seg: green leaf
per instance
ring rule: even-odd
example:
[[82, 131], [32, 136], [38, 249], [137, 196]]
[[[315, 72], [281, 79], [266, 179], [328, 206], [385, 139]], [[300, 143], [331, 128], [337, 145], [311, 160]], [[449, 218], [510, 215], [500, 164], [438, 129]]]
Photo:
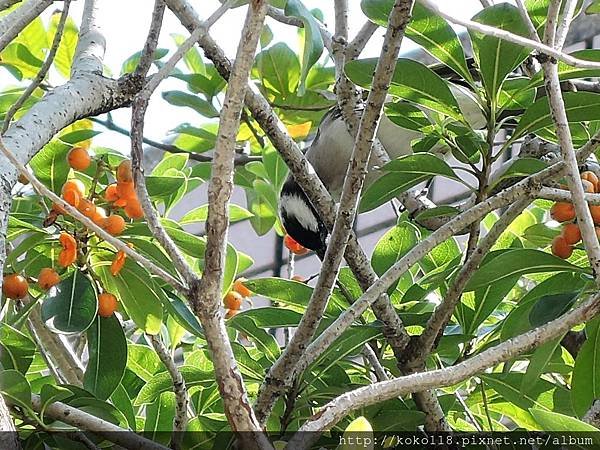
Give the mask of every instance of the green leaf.
[[115, 295], [131, 319], [135, 322], [136, 326], [145, 332], [154, 335], [160, 332], [163, 315], [163, 292], [145, 270], [130, 258], [126, 258], [124, 267], [116, 277], [111, 274], [110, 269], [111, 260], [100, 261], [94, 265], [94, 269], [101, 278], [106, 289]]
[[43, 301], [41, 311], [42, 318], [48, 327], [55, 332], [64, 334], [81, 333], [90, 327], [96, 317], [98, 305], [95, 288], [88, 277], [78, 270], [74, 270], [68, 277], [63, 280], [50, 291]]
[[600, 0], [593, 0], [588, 6], [585, 11], [585, 14], [589, 15], [596, 14], [600, 14]]
[[[569, 122], [579, 122], [600, 119], [600, 94], [587, 92], [565, 92], [563, 95], [567, 117]], [[553, 122], [547, 98], [543, 97], [538, 100], [527, 109], [521, 118], [518, 125], [510, 139], [504, 144], [507, 146], [525, 134], [532, 133], [547, 127], [553, 126]]]
[[[168, 372], [164, 371], [157, 374], [144, 385], [140, 391], [134, 403], [135, 407], [152, 402], [163, 392], [172, 391], [173, 387], [172, 380]], [[196, 367], [185, 365], [181, 365], [179, 369], [186, 383], [188, 389], [194, 386], [210, 386], [214, 384], [215, 380], [213, 371], [203, 371]]]
[[5, 370], [12, 369], [16, 370], [25, 375], [30, 367], [34, 357], [36, 349], [35, 343], [25, 334], [3, 322], [0, 326], [0, 367]]
[[284, 43], [280, 42], [265, 50], [257, 54], [256, 59], [255, 66], [253, 70], [253, 76], [260, 78], [263, 85], [272, 92], [277, 94], [284, 99], [293, 95], [296, 91], [300, 78], [300, 63], [295, 53]]
[[68, 144], [73, 145], [89, 140], [102, 133], [100, 131], [96, 131], [92, 129], [80, 129], [82, 130], [73, 131], [63, 134], [59, 136], [60, 141]]
[[185, 185], [186, 179], [185, 177], [164, 176], [148, 176], [146, 179], [146, 185], [149, 196], [154, 199], [168, 197], [176, 192]]
[[[79, 31], [75, 22], [70, 16], [66, 22], [60, 44], [57, 50], [54, 60], [54, 66], [62, 77], [66, 79], [70, 78], [71, 67], [78, 41]], [[55, 34], [58, 23], [59, 17], [55, 14], [51, 19], [48, 33]]]
[[[563, 81], [577, 78], [600, 77], [600, 69], [590, 69], [578, 68], [571, 66], [564, 62], [560, 61], [558, 63], [559, 80]], [[570, 55], [575, 58], [596, 62], [600, 61], [600, 49], [583, 49], [571, 53]], [[541, 70], [533, 76], [530, 82], [530, 87], [536, 87], [543, 86], [544, 82], [544, 78], [543, 71]]]
[[[400, 57], [397, 62], [389, 90], [389, 94], [423, 106], [459, 121], [464, 121], [458, 104], [449, 87], [447, 82], [426, 66], [416, 61]], [[355, 83], [365, 88], [370, 88], [372, 78], [377, 62], [377, 58], [352, 61], [345, 65], [346, 75]]]
[[101, 400], [107, 400], [117, 387], [122, 379], [127, 363], [127, 342], [121, 325], [118, 318], [114, 314], [108, 318], [97, 317], [94, 323], [87, 331], [87, 342], [89, 358], [83, 381], [83, 386]]
[[[190, 72], [197, 74], [206, 75], [206, 67], [202, 58], [197, 48], [193, 47], [186, 52], [183, 58], [185, 64]], [[176, 44], [177, 46], [181, 46], [187, 38], [185, 36], [173, 33], [171, 36]]]
[[163, 392], [157, 399], [146, 407], [146, 418], [144, 426], [144, 436], [156, 442], [167, 445], [171, 438], [171, 433], [173, 426], [173, 421], [176, 411], [176, 400], [173, 392]]
[[274, 147], [270, 146], [263, 151], [263, 163], [268, 176], [275, 189], [276, 192], [279, 193], [288, 175], [289, 170], [279, 153]]
[[[338, 447], [338, 450], [354, 450], [356, 445], [347, 443], [348, 442], [354, 442], [357, 440], [362, 439], [365, 443], [373, 441], [373, 427], [365, 417], [361, 416], [352, 421], [346, 428], [343, 435], [343, 444]], [[364, 448], [368, 448], [367, 443]]]
[[178, 297], [173, 294], [174, 293], [167, 292], [163, 303], [166, 308], [168, 313], [183, 327], [189, 332], [194, 335], [202, 338], [204, 334], [201, 326], [197, 318], [187, 305]]
[[27, 409], [31, 409], [31, 388], [25, 376], [16, 370], [0, 370], [0, 393], [14, 403]]
[[492, 279], [496, 283], [503, 279], [519, 275], [519, 276], [536, 273], [559, 272], [587, 272], [587, 269], [579, 267], [548, 253], [539, 250], [529, 249], [516, 249], [506, 251], [488, 263], [484, 263], [473, 276], [465, 288], [465, 292], [474, 290], [488, 285]]
[[304, 95], [306, 88], [305, 83], [309, 71], [317, 62], [323, 53], [324, 45], [317, 20], [312, 14], [304, 5], [300, 0], [287, 0], [284, 11], [287, 16], [291, 16], [299, 18], [303, 23], [304, 41], [303, 48], [302, 63], [298, 93], [300, 96]]
[[560, 346], [561, 337], [546, 342], [537, 347], [534, 351], [531, 357], [521, 384], [521, 391], [527, 393], [542, 375], [555, 352]]
[[[208, 215], [208, 204], [206, 204], [191, 210], [182, 217], [178, 222], [181, 225], [186, 225], [194, 223], [206, 222]], [[233, 223], [253, 217], [253, 214], [244, 208], [234, 204], [229, 204], [229, 219], [231, 223]]]
[[[562, 414], [550, 411], [542, 410], [535, 408], [530, 408], [529, 412], [544, 431], [552, 431], [572, 433], [579, 432], [596, 432], [600, 430], [590, 425], [575, 418]], [[597, 439], [595, 439], [597, 446]]]
[[461, 42], [453, 29], [447, 22], [424, 7], [417, 3], [414, 6], [411, 20], [406, 30], [406, 36], [421, 46], [433, 56], [452, 69], [466, 80], [472, 81]]
[[571, 392], [572, 403], [575, 410], [579, 417], [583, 417], [590, 407], [595, 399], [600, 398], [600, 320], [596, 319], [586, 324], [586, 329], [587, 339], [581, 348], [576, 359], [572, 377]]
[[408, 155], [395, 159], [384, 165], [381, 169], [382, 171], [404, 173], [408, 174], [432, 176], [442, 176], [456, 180], [460, 179], [457, 175], [444, 160], [434, 154], [426, 153], [420, 153], [418, 154]]
[[253, 340], [260, 351], [272, 362], [273, 362], [279, 357], [280, 353], [279, 345], [273, 336], [261, 328], [259, 328], [252, 318], [248, 315], [238, 314], [231, 319], [227, 321], [227, 325], [243, 333]]
[[42, 183], [56, 194], [60, 196], [62, 187], [66, 181], [70, 170], [67, 160], [67, 155], [71, 147], [56, 141], [53, 141], [48, 144], [31, 159], [30, 165], [35, 175]]
[[188, 107], [194, 110], [203, 116], [210, 118], [214, 118], [219, 117], [219, 111], [209, 102], [195, 95], [179, 91], [164, 91], [161, 95], [165, 101], [172, 105], [177, 106]]
[[[529, 56], [530, 50], [518, 45], [510, 43], [504, 40], [469, 30], [475, 55], [478, 60], [482, 78], [489, 99], [496, 105], [498, 94], [507, 76]], [[474, 21], [523, 36], [528, 36], [528, 30], [517, 8], [507, 3], [500, 3], [484, 9], [473, 18]]]
[[[123, 63], [121, 69], [121, 76], [125, 74], [132, 73], [134, 72], [138, 65], [141, 57], [142, 51], [138, 51], [126, 59]], [[165, 48], [158, 48], [154, 51], [153, 62], [161, 59], [167, 55], [169, 50]]]
[[[409, 222], [403, 221], [391, 229], [379, 240], [374, 249], [371, 259], [372, 267], [379, 277], [415, 246], [419, 242], [420, 234], [417, 228]], [[389, 292], [393, 292], [396, 288], [397, 282], [390, 287]], [[410, 273], [402, 275], [404, 279], [407, 274], [410, 277]]]
[[422, 110], [407, 102], [400, 101], [400, 102], [389, 103], [385, 105], [385, 114], [395, 124], [403, 128], [419, 132], [422, 132], [426, 129], [431, 128], [431, 122], [427, 116]]
[[533, 306], [529, 315], [529, 321], [532, 327], [537, 327], [543, 325], [559, 317], [570, 309], [579, 293], [576, 292], [569, 292], [571, 293], [561, 294], [547, 295], [540, 297], [538, 301]]
[[235, 322], [245, 317], [249, 318], [259, 327], [267, 329], [271, 328], [296, 327], [299, 323], [302, 316], [300, 313], [292, 310], [274, 307], [258, 307], [242, 311], [229, 320], [228, 324], [231, 324], [235, 326]]
[[223, 274], [222, 288], [221, 292], [223, 296], [226, 295], [234, 281], [237, 273], [238, 261], [238, 257], [237, 252], [232, 245], [228, 243], [226, 249], [225, 264]]
[[51, 404], [58, 401], [62, 401], [73, 397], [73, 392], [69, 389], [65, 387], [60, 386], [56, 386], [49, 384], [44, 384], [41, 389], [40, 394], [41, 408], [40, 412], [40, 416], [43, 420], [45, 409]]

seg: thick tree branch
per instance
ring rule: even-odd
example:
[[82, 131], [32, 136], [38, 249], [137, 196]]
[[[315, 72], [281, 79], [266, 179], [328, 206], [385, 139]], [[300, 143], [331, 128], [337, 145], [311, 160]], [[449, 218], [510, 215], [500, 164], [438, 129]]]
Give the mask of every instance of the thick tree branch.
[[[293, 367], [316, 331], [334, 286], [342, 259], [354, 221], [359, 198], [366, 175], [368, 162], [371, 154], [372, 142], [376, 134], [384, 103], [395, 67], [405, 28], [410, 19], [413, 1], [396, 0], [389, 19], [389, 24], [373, 79], [373, 87], [370, 91], [365, 110], [360, 120], [351, 161], [345, 177], [340, 203], [317, 283], [314, 289], [306, 311], [293, 337], [281, 356], [271, 368], [261, 388], [255, 407], [258, 419], [264, 422], [282, 391], [281, 386], [287, 386], [298, 374]], [[343, 38], [347, 33], [347, 3], [343, 0], [336, 1], [336, 38]]]
[[307, 448], [312, 441], [318, 438], [318, 433], [329, 429], [350, 412], [369, 405], [413, 392], [454, 385], [489, 368], [514, 358], [527, 351], [564, 334], [574, 326], [592, 319], [600, 312], [600, 296], [596, 295], [582, 302], [581, 305], [545, 325], [506, 341], [487, 350], [457, 365], [442, 369], [419, 373], [369, 385], [346, 393], [329, 402], [310, 420], [306, 422], [289, 442], [287, 448], [294, 449]]
[[0, 448], [8, 450], [21, 450], [21, 446], [9, 411], [3, 397], [0, 394]]
[[3, 11], [18, 3], [19, 3], [23, 0], [0, 0], [0, 11]]
[[228, 214], [228, 206], [233, 188], [233, 178], [235, 147], [235, 139], [239, 126], [249, 75], [261, 30], [263, 25], [268, 5], [266, 0], [255, 0], [249, 3], [246, 19], [223, 103], [214, 155], [211, 177], [208, 188], [209, 210], [206, 225], [206, 234], [207, 238], [203, 276], [199, 283], [194, 283], [193, 290], [189, 298], [193, 309], [203, 325], [208, 345], [211, 353], [220, 392], [223, 399], [225, 413], [233, 430], [237, 432], [243, 448], [253, 449], [272, 448], [261, 428], [250, 405], [243, 380], [237, 366], [223, 320], [219, 311], [229, 219]]

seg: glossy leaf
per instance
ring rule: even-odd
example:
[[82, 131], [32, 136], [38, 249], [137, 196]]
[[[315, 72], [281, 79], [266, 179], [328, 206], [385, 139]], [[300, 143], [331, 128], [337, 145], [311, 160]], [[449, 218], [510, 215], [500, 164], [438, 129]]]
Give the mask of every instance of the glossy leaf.
[[25, 376], [16, 370], [0, 370], [0, 392], [4, 397], [9, 399], [14, 403], [27, 409], [31, 409], [31, 388]]
[[586, 324], [586, 330], [587, 338], [577, 355], [573, 372], [572, 386], [571, 395], [573, 406], [579, 417], [583, 417], [590, 407], [595, 399], [600, 398], [600, 320], [596, 319]]
[[188, 107], [194, 110], [203, 116], [209, 118], [215, 118], [219, 116], [219, 113], [211, 103], [197, 96], [180, 91], [164, 91], [161, 95], [165, 101], [174, 106]]
[[89, 278], [78, 270], [74, 270], [70, 275], [59, 283], [54, 289], [50, 291], [42, 303], [41, 314], [44, 321], [48, 327], [56, 332], [65, 334], [80, 333], [88, 329], [92, 324], [96, 317], [97, 309], [97, 304], [96, 291]]
[[530, 408], [529, 412], [540, 426], [541, 430], [548, 431], [573, 433], [578, 432], [584, 432], [588, 433], [600, 431], [595, 427], [577, 419], [563, 414], [534, 408]]
[[67, 179], [70, 169], [67, 162], [67, 155], [71, 147], [59, 142], [53, 141], [48, 144], [30, 160], [30, 164], [36, 176], [42, 183], [56, 194], [60, 195], [62, 187]]
[[87, 342], [89, 358], [83, 381], [83, 386], [101, 400], [107, 400], [117, 387], [122, 379], [127, 363], [127, 342], [119, 319], [114, 314], [108, 318], [97, 317], [94, 323], [87, 331]]
[[157, 399], [146, 407], [146, 418], [144, 426], [144, 435], [148, 438], [154, 441], [165, 445], [169, 443], [173, 426], [173, 421], [176, 411], [176, 400], [173, 392], [163, 392]]
[[532, 249], [517, 249], [507, 251], [495, 258], [487, 264], [484, 263], [474, 275], [466, 286], [465, 291], [474, 290], [488, 285], [491, 281], [498, 282], [503, 279], [513, 277], [517, 275], [521, 276], [527, 274], [553, 272], [586, 272], [587, 269], [579, 267], [548, 253]]
[[[458, 104], [447, 83], [434, 72], [423, 64], [410, 59], [400, 58], [397, 62], [389, 90], [390, 94], [428, 108], [459, 121], [464, 121]], [[346, 75], [355, 83], [369, 89], [377, 62], [376, 58], [353, 61], [345, 65]]]
[[[146, 383], [140, 391], [134, 403], [137, 406], [153, 402], [161, 393], [173, 390], [172, 380], [169, 374], [165, 371], [157, 374]], [[213, 384], [215, 380], [213, 371], [204, 371], [192, 366], [182, 365], [179, 369], [186, 383], [188, 389], [194, 386], [201, 386], [199, 385], [209, 386]]]
[[[490, 36], [483, 35], [477, 32], [469, 31], [475, 54], [478, 61], [485, 88], [489, 98], [496, 104], [498, 93], [507, 76], [526, 59], [530, 51], [524, 47]], [[484, 9], [473, 18], [474, 21], [523, 36], [528, 36], [528, 30], [517, 8], [507, 3], [501, 3]]]
[[[205, 222], [208, 216], [208, 204], [206, 204], [191, 210], [185, 214], [182, 218], [178, 220], [179, 224], [184, 225]], [[233, 204], [229, 204], [229, 219], [231, 223], [233, 223], [253, 217], [252, 213], [239, 205]]]

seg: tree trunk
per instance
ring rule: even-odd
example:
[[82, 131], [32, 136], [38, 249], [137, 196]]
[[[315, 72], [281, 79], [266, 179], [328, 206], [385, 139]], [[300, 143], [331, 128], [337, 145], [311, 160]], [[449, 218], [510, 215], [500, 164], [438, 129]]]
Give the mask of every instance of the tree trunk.
[[9, 411], [1, 395], [0, 398], [0, 448], [4, 450], [20, 450], [21, 448]]

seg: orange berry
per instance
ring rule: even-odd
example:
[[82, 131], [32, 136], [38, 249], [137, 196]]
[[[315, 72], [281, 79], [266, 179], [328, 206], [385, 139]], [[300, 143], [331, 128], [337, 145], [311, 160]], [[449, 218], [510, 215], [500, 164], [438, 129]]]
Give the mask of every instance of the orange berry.
[[235, 291], [231, 291], [224, 297], [223, 301], [225, 308], [233, 310], [239, 310], [243, 302], [243, 298], [241, 294]]
[[88, 152], [85, 148], [81, 147], [73, 147], [69, 152], [67, 156], [67, 160], [70, 167], [76, 170], [80, 171], [84, 171], [90, 166], [91, 162], [91, 158]]
[[309, 252], [309, 250], [304, 247], [289, 235], [287, 233], [284, 238], [284, 244], [287, 249], [291, 252], [295, 254], [300, 256], [305, 254]]
[[225, 319], [229, 319], [233, 317], [239, 313], [239, 310], [237, 309], [227, 309], [225, 315]]
[[58, 262], [60, 266], [65, 267], [65, 268], [71, 265], [75, 262], [77, 258], [77, 254], [76, 250], [72, 249], [63, 249], [59, 254], [58, 258]]
[[135, 186], [133, 182], [119, 182], [117, 184], [116, 191], [119, 199], [123, 199], [127, 201], [133, 200], [137, 200], [137, 195], [135, 191]]
[[72, 206], [76, 208], [78, 208], [80, 202], [82, 198], [80, 194], [77, 191], [73, 190], [68, 190], [64, 192], [63, 191], [62, 197], [65, 202]]
[[302, 276], [298, 275], [293, 275], [295, 276], [292, 276], [291, 280], [303, 283], [306, 283], [307, 281], [307, 279]]
[[47, 267], [40, 270], [38, 277], [38, 284], [42, 290], [47, 290], [54, 286], [60, 282], [60, 277], [56, 271], [51, 268]]
[[570, 257], [573, 251], [573, 246], [569, 245], [563, 236], [559, 235], [559, 236], [555, 237], [552, 243], [551, 250], [554, 255], [559, 257], [563, 259], [566, 259]]
[[599, 180], [596, 174], [590, 171], [585, 171], [580, 174], [582, 180], [586, 180], [590, 182], [594, 185], [596, 193], [598, 190], [599, 184]]
[[76, 179], [70, 179], [65, 182], [65, 183], [62, 188], [62, 193], [64, 193], [68, 191], [73, 191], [77, 192], [80, 196], [81, 197], [85, 197], [85, 185], [80, 180]]
[[107, 218], [107, 214], [105, 209], [101, 207], [96, 207], [93, 214], [90, 218], [95, 224], [101, 227], [102, 227], [103, 224], [105, 219]]
[[243, 284], [248, 280], [245, 278], [239, 278], [234, 282], [233, 286], [233, 290], [238, 293], [243, 297], [252, 297], [252, 292]]
[[[127, 255], [126, 254], [123, 250], [119, 250], [116, 255], [112, 263], [111, 262], [111, 267], [110, 269], [113, 276], [117, 276], [120, 272], [123, 267], [124, 266]], [[133, 248], [133, 244], [129, 243], [127, 245], [128, 247]]]
[[76, 249], [77, 247], [77, 243], [74, 237], [68, 233], [66, 232], [61, 232], [59, 237], [59, 241], [63, 248], [66, 249]]
[[79, 203], [77, 207], [78, 210], [85, 216], [91, 219], [94, 215], [96, 208], [93, 202], [84, 198], [82, 198]]
[[2, 291], [7, 298], [14, 299], [22, 299], [26, 297], [29, 288], [27, 280], [22, 276], [16, 273], [14, 274], [5, 275], [3, 279]]
[[112, 202], [117, 201], [119, 197], [117, 193], [117, 185], [118, 184], [115, 183], [108, 185], [105, 191], [104, 195], [104, 199], [108, 202]]
[[573, 223], [569, 223], [564, 226], [562, 231], [562, 235], [568, 245], [574, 245], [581, 241], [581, 232], [578, 225]]
[[116, 178], [119, 183], [124, 183], [133, 182], [132, 165], [130, 160], [123, 160], [119, 165], [116, 172]]
[[140, 219], [144, 217], [144, 213], [140, 203], [136, 198], [127, 202], [124, 208], [124, 211], [128, 218], [134, 219]]
[[111, 316], [117, 309], [118, 302], [116, 298], [113, 294], [107, 293], [103, 293], [98, 296], [98, 314], [100, 317], [107, 318]]
[[111, 215], [103, 221], [102, 227], [110, 234], [114, 236], [121, 234], [125, 228], [125, 221], [122, 216], [116, 215]]
[[571, 203], [560, 202], [556, 202], [552, 207], [550, 211], [550, 214], [553, 219], [559, 222], [565, 222], [570, 221], [574, 219], [576, 215], [574, 207]]
[[591, 215], [593, 219], [594, 224], [599, 225], [600, 225], [600, 206], [595, 206], [593, 205], [589, 207]]
[[594, 193], [596, 190], [596, 186], [591, 182], [587, 180], [582, 180], [581, 182], [585, 193]]

